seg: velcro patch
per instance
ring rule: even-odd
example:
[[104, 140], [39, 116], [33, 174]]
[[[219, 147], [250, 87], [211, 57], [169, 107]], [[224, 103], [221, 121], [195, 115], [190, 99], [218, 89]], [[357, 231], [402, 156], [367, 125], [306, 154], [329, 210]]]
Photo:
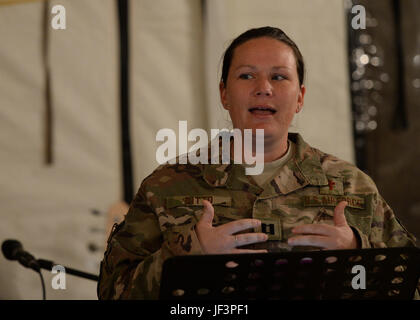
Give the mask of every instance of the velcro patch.
[[333, 207], [337, 206], [339, 202], [343, 201], [347, 201], [348, 205], [347, 206], [352, 208], [361, 209], [365, 209], [365, 199], [357, 196], [346, 196], [324, 195], [315, 195], [311, 196], [303, 196], [302, 198], [304, 207], [319, 206], [333, 206]]
[[212, 205], [216, 205], [231, 206], [232, 202], [231, 197], [219, 196], [210, 195], [208, 196], [204, 195], [200, 195], [196, 196], [187, 195], [185, 196], [175, 196], [166, 198], [166, 206], [168, 209], [180, 206], [202, 206], [202, 201], [205, 200], [209, 201]]

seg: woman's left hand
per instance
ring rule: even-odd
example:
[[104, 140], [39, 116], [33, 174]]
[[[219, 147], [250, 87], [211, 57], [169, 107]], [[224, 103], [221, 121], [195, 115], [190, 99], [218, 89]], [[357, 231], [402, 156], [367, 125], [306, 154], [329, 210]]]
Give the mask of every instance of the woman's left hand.
[[358, 245], [357, 239], [353, 231], [347, 223], [344, 213], [344, 210], [348, 203], [346, 201], [342, 201], [334, 208], [334, 225], [320, 224], [307, 224], [298, 226], [292, 229], [292, 232], [297, 235], [288, 239], [288, 244], [292, 246], [314, 246], [329, 250], [342, 249], [356, 249]]

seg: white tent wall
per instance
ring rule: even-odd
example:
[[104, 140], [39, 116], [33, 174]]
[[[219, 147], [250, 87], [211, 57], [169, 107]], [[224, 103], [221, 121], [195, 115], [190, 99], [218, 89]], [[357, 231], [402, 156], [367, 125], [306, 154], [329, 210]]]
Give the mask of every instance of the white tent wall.
[[207, 128], [204, 92], [204, 73], [201, 7], [201, 1], [197, 0], [132, 0], [130, 4], [131, 10], [131, 61], [132, 65], [131, 74], [131, 86], [132, 90], [131, 99], [132, 112], [131, 117], [134, 178], [134, 184], [138, 189], [141, 181], [159, 165], [156, 160], [155, 150], [163, 142], [156, 142], [156, 134], [160, 129], [167, 128], [174, 130], [178, 137], [178, 121], [187, 120], [188, 131], [194, 128]]
[[[121, 197], [120, 168], [118, 94], [118, 47], [116, 6], [113, 0], [62, 0], [50, 1], [50, 5], [61, 4], [66, 8], [67, 30], [50, 30], [49, 46], [52, 89], [53, 129], [53, 145], [54, 161], [51, 166], [45, 166], [44, 159], [45, 72], [42, 57], [43, 19], [43, 2], [39, 2], [0, 6], [0, 157], [1, 161], [0, 186], [1, 221], [0, 226], [1, 241], [7, 238], [18, 238], [27, 250], [39, 258], [50, 259], [65, 266], [97, 274], [104, 249], [105, 216], [96, 216], [91, 213], [92, 208], [105, 213], [110, 204]], [[0, 299], [42, 299], [42, 292], [39, 276], [15, 262], [6, 261], [2, 256], [0, 260]], [[52, 273], [43, 271], [48, 299], [96, 299], [96, 282], [67, 275], [65, 290], [54, 290], [51, 285]], [[89, 243], [95, 245], [100, 249], [93, 253], [88, 250]]]
[[[121, 168], [119, 93], [119, 54], [117, 9], [115, 0], [53, 0], [49, 5], [60, 4], [66, 8], [67, 30], [50, 30], [50, 57], [52, 90], [54, 163], [51, 167], [44, 164], [45, 73], [42, 56], [43, 22], [43, 1], [0, 7], [0, 203], [0, 240], [15, 238], [21, 240], [27, 250], [40, 257], [97, 275], [104, 248], [105, 232], [91, 232], [96, 228], [105, 230], [105, 213], [111, 204], [122, 198]], [[344, 11], [341, 0], [206, 0], [130, 0], [130, 122], [134, 187], [136, 192], [141, 182], [158, 164], [155, 158], [157, 130], [168, 127], [178, 133], [178, 120], [188, 120], [188, 128], [223, 128], [228, 126], [227, 116], [220, 105], [218, 89], [220, 58], [229, 41], [249, 27], [273, 25], [284, 29], [301, 48], [308, 68], [305, 107], [295, 124], [295, 130], [303, 133], [305, 139], [323, 150], [353, 162], [350, 112], [348, 91]], [[0, 299], [41, 299], [40, 279], [37, 275], [14, 262], [7, 261], [0, 256]], [[52, 274], [44, 272], [48, 299], [96, 299], [96, 285], [93, 281], [67, 276], [67, 290], [52, 290], [51, 285]], [[88, 244], [94, 244], [100, 249], [93, 253], [88, 250]], [[102, 215], [92, 215], [91, 209], [97, 209]], [[206, 19], [202, 19], [202, 2]]]
[[301, 113], [296, 116], [291, 128], [292, 132], [300, 132], [306, 141], [325, 152], [331, 153], [343, 159], [354, 163], [354, 158], [348, 74], [346, 24], [345, 12], [342, 0], [263, 0], [259, 1], [251, 0], [207, 0], [206, 5], [206, 13], [205, 30], [206, 36], [205, 53], [207, 58], [206, 65], [206, 82], [207, 102], [210, 126], [214, 128], [223, 128], [227, 126], [229, 117], [220, 104], [218, 84], [221, 74], [221, 57], [224, 51], [234, 38], [249, 28], [265, 26], [273, 26], [278, 27], [287, 33], [296, 43], [303, 55], [307, 72], [305, 84], [307, 89], [305, 97], [304, 107]]

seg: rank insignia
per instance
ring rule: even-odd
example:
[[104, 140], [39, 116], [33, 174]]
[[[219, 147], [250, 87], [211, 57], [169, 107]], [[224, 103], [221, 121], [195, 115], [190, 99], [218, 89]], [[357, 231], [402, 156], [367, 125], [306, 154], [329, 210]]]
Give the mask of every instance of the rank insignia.
[[328, 177], [328, 186], [326, 186], [320, 187], [320, 194], [327, 195], [342, 195], [344, 194], [343, 185], [343, 181], [339, 178], [332, 177]]
[[259, 232], [264, 233], [268, 235], [268, 240], [281, 240], [281, 225], [279, 220], [263, 219], [258, 219], [261, 220], [261, 226], [256, 229], [256, 232]]

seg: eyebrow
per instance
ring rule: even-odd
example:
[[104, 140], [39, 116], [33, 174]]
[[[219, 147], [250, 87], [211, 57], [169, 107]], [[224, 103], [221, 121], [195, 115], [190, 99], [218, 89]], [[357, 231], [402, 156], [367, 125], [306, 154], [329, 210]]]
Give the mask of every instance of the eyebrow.
[[[237, 70], [241, 68], [249, 68], [254, 70], [257, 69], [256, 66], [250, 65], [241, 65], [236, 68], [236, 70]], [[285, 69], [290, 69], [289, 67], [283, 66], [275, 66], [271, 68], [272, 70]]]

